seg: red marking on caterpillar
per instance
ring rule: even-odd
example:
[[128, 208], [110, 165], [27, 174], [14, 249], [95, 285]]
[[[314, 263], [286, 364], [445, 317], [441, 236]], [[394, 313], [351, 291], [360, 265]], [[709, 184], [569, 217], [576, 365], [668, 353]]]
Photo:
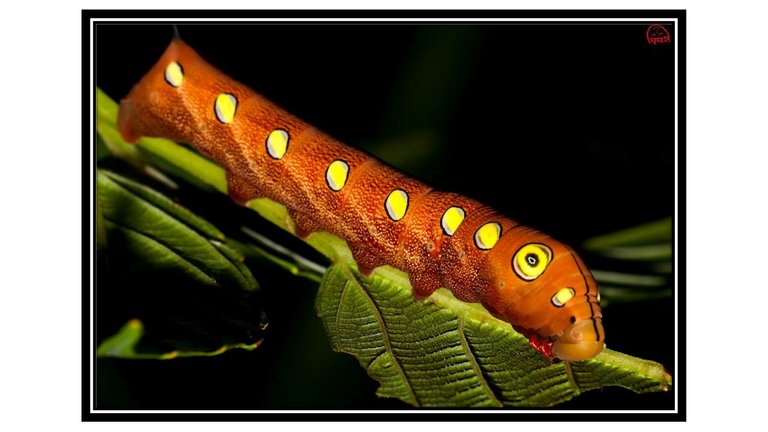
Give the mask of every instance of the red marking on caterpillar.
[[361, 151], [338, 142], [206, 63], [193, 49], [178, 39], [174, 39], [163, 55], [120, 104], [118, 127], [123, 137], [131, 143], [141, 136], [158, 136], [190, 144], [225, 168], [230, 196], [240, 204], [263, 196], [285, 205], [301, 237], [315, 231], [328, 231], [346, 240], [361, 271], [366, 274], [385, 264], [407, 272], [417, 300], [444, 286], [460, 300], [480, 303], [492, 314], [528, 335], [538, 351], [565, 360], [583, 360], [597, 355], [604, 346], [604, 334], [596, 282], [580, 258], [570, 248], [543, 233], [524, 226], [465, 196], [433, 189]]
[[528, 335], [530, 346], [536, 351], [542, 355], [551, 362], [556, 356], [553, 350], [553, 341], [547, 339], [543, 339], [539, 338], [536, 334]]

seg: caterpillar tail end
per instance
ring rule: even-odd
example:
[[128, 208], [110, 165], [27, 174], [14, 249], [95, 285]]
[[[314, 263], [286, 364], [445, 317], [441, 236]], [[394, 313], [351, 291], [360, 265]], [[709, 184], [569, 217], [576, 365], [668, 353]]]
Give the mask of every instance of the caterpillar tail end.
[[570, 325], [554, 343], [552, 349], [557, 358], [567, 361], [580, 361], [589, 359], [595, 356], [601, 352], [604, 346], [604, 329], [600, 318], [591, 318], [579, 320]]
[[133, 126], [134, 109], [133, 102], [128, 98], [121, 100], [119, 110], [117, 122], [118, 130], [123, 139], [127, 142], [133, 144], [141, 137], [134, 129]]

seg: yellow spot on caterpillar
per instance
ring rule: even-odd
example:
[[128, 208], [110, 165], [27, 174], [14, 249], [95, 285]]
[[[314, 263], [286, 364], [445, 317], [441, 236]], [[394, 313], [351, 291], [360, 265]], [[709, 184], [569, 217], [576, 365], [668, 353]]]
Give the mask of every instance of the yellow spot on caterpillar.
[[178, 88], [183, 82], [183, 71], [179, 63], [175, 62], [170, 62], [166, 68], [164, 76], [166, 81], [174, 88]]
[[464, 210], [462, 208], [454, 206], [447, 209], [444, 213], [441, 219], [441, 226], [443, 230], [448, 236], [452, 236], [456, 230], [463, 221], [466, 215]]
[[480, 227], [475, 233], [474, 239], [477, 247], [484, 250], [489, 250], [494, 247], [501, 235], [501, 225], [494, 222], [489, 222]]
[[237, 100], [233, 94], [222, 93], [217, 96], [215, 103], [215, 110], [216, 116], [221, 123], [228, 124], [232, 122], [236, 112], [237, 104]]
[[275, 129], [268, 136], [266, 142], [267, 151], [271, 157], [278, 160], [283, 158], [287, 151], [289, 140], [289, 135], [287, 131], [280, 129]]
[[329, 187], [334, 191], [340, 191], [344, 187], [348, 177], [349, 167], [347, 163], [341, 160], [334, 160], [328, 167], [326, 173], [326, 180]]
[[397, 188], [389, 194], [385, 202], [385, 207], [388, 215], [392, 220], [397, 221], [401, 220], [406, 214], [408, 206], [408, 196], [406, 192]]
[[575, 295], [575, 290], [572, 288], [561, 288], [552, 298], [552, 303], [557, 307], [561, 307], [565, 305], [565, 303], [572, 299]]

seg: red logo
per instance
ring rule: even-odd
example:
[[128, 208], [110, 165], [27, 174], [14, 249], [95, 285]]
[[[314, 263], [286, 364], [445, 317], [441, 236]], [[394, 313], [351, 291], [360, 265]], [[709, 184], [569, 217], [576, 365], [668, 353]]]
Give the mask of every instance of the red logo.
[[670, 35], [666, 28], [662, 25], [656, 24], [649, 26], [646, 32], [646, 36], [648, 43], [654, 45], [659, 44], [670, 43], [671, 39]]

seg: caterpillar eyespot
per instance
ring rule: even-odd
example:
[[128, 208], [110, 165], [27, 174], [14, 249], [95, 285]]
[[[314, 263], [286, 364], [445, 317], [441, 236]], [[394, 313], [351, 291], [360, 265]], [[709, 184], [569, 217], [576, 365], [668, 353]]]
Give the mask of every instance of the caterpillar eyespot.
[[533, 280], [539, 277], [546, 269], [549, 264], [552, 260], [552, 252], [550, 248], [543, 244], [527, 244], [517, 251], [512, 261], [515, 272], [519, 277], [527, 281]]
[[[176, 38], [159, 60], [121, 102], [118, 123], [121, 135], [129, 142], [141, 136], [160, 136], [192, 145], [222, 166], [226, 172], [230, 194], [240, 202], [265, 197], [285, 205], [298, 234], [325, 230], [346, 240], [361, 270], [390, 265], [407, 273], [416, 296], [420, 299], [445, 286], [461, 301], [480, 303], [493, 315], [545, 343], [541, 349], [564, 360], [585, 360], [602, 351], [604, 335], [596, 282], [584, 263], [570, 248], [547, 235], [522, 225], [465, 196], [437, 191], [358, 150], [336, 141], [206, 63], [192, 48]], [[291, 178], [290, 187], [278, 179]]]

